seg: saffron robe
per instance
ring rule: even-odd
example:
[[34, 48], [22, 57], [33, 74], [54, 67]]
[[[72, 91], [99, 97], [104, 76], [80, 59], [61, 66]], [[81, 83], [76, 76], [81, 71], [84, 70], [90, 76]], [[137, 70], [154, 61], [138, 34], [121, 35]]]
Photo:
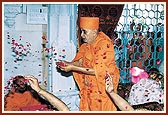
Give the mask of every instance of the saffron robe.
[[118, 67], [116, 66], [115, 59], [115, 54], [114, 50], [113, 41], [106, 35], [103, 32], [99, 32], [99, 33], [93, 44], [87, 44], [85, 43], [81, 45], [77, 54], [73, 60], [74, 61], [76, 61], [82, 58], [83, 62], [82, 66], [84, 67], [93, 68], [95, 72], [95, 76], [91, 75], [87, 75], [82, 73], [77, 72], [73, 72], [73, 75], [75, 80], [78, 85], [80, 92], [80, 111], [116, 111], [117, 109], [115, 105], [113, 103], [111, 99], [106, 92], [105, 88], [105, 80], [106, 72], [113, 76], [114, 91], [116, 92], [117, 90], [120, 75]]
[[15, 93], [10, 93], [6, 98], [5, 112], [6, 111], [20, 111], [22, 107], [31, 106], [41, 105], [41, 103], [32, 96], [31, 92], [27, 91], [22, 94], [20, 93], [16, 93], [14, 92]]

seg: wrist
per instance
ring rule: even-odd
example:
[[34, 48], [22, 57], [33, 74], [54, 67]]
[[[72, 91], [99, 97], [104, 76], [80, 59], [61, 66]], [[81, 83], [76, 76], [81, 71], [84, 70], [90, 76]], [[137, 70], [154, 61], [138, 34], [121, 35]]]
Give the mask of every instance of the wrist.
[[40, 87], [38, 91], [37, 89], [37, 92], [39, 95], [42, 89]]
[[114, 93], [114, 90], [111, 90], [111, 91], [107, 93], [112, 94]]
[[71, 71], [78, 71], [78, 66], [74, 65], [71, 65]]

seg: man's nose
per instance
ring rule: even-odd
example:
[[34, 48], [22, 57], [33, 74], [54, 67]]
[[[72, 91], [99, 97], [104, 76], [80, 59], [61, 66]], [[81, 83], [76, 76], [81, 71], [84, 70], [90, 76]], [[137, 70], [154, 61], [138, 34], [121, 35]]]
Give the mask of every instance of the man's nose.
[[82, 30], [81, 35], [82, 38], [84, 34], [84, 33]]
[[81, 38], [83, 36], [82, 32], [81, 34]]

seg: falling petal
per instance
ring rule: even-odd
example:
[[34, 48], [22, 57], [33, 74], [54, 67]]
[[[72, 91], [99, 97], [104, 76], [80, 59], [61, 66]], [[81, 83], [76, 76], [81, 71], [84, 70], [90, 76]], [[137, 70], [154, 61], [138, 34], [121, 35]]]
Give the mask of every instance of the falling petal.
[[103, 59], [106, 59], [106, 56], [104, 56]]
[[102, 102], [102, 100], [98, 99], [98, 102]]
[[159, 52], [163, 51], [162, 50], [161, 46], [159, 49]]
[[63, 49], [62, 52], [65, 52], [65, 49]]
[[132, 47], [129, 45], [127, 45], [127, 48], [130, 49]]
[[102, 92], [100, 91], [98, 91], [98, 94], [102, 94]]
[[159, 65], [161, 61], [162, 60], [157, 60], [156, 64]]
[[28, 79], [25, 79], [24, 82], [27, 83], [28, 83]]

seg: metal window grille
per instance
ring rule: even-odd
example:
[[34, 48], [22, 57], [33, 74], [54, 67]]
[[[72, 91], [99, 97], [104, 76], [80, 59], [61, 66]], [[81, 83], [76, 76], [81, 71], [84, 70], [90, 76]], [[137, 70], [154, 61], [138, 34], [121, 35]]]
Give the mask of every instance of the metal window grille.
[[117, 26], [115, 29], [114, 35], [115, 51], [116, 55], [115, 56], [116, 62], [120, 70], [120, 82], [122, 83], [126, 83], [131, 82], [131, 77], [129, 71], [129, 69], [135, 66], [143, 69], [148, 72], [150, 68], [159, 68], [160, 64], [164, 61], [164, 8], [164, 4], [125, 4], [123, 11]]

